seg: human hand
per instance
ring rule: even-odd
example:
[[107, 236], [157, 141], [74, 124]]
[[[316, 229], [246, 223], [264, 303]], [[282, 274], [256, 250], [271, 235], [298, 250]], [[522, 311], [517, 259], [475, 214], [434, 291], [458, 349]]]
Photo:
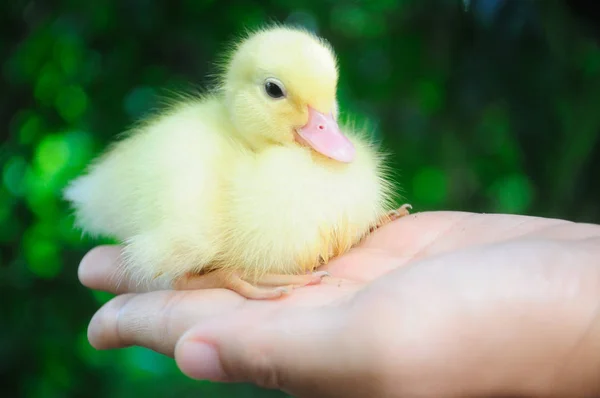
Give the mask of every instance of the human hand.
[[101, 308], [90, 322], [89, 337], [92, 346], [102, 349], [141, 345], [174, 357], [182, 371], [191, 377], [223, 381], [249, 381], [268, 388], [278, 388], [299, 397], [357, 396], [406, 397], [503, 396], [589, 396], [600, 393], [600, 321], [598, 314], [600, 299], [600, 226], [518, 216], [441, 212], [411, 214], [383, 227], [353, 251], [323, 267], [333, 274], [319, 285], [304, 287], [277, 301], [249, 301], [228, 290], [160, 291], [137, 293], [131, 280], [117, 286], [113, 277], [118, 261], [119, 247], [102, 247], [92, 250], [80, 264], [80, 279], [85, 286], [121, 294]]

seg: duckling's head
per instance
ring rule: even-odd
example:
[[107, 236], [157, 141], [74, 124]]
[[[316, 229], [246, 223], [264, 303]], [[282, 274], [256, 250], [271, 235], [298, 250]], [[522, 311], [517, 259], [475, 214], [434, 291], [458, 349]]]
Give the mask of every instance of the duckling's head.
[[341, 132], [337, 122], [338, 112], [336, 97], [338, 74], [336, 59], [332, 49], [321, 39], [305, 30], [285, 27], [276, 27], [251, 34], [236, 47], [227, 63], [221, 82], [231, 120], [239, 135], [250, 145], [255, 148], [267, 145], [304, 145], [329, 158], [342, 162], [350, 162], [354, 159], [355, 148], [348, 138]]

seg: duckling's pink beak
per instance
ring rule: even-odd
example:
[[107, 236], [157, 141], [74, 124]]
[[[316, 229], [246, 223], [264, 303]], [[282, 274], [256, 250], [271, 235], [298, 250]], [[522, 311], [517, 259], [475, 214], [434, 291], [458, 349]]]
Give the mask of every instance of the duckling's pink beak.
[[305, 143], [321, 154], [335, 160], [346, 163], [353, 162], [355, 155], [355, 148], [351, 141], [340, 131], [339, 127], [332, 114], [326, 115], [315, 110], [309, 106], [308, 111], [309, 116], [306, 125], [297, 130], [299, 136]]

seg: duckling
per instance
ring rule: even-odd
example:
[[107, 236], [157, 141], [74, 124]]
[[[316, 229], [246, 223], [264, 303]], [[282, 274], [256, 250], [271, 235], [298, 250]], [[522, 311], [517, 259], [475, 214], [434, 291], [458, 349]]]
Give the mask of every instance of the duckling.
[[65, 189], [64, 196], [73, 209], [77, 226], [90, 235], [114, 237], [123, 243], [122, 271], [141, 284], [160, 280], [166, 288], [184, 289], [227, 288], [249, 299], [273, 299], [289, 293], [290, 289], [320, 283], [326, 272], [316, 271], [319, 266], [347, 252], [375, 229], [394, 219], [408, 214], [409, 204], [393, 211], [393, 185], [388, 178], [383, 155], [369, 140], [365, 131], [340, 122], [337, 99], [338, 67], [333, 49], [325, 40], [304, 29], [278, 25], [250, 33], [237, 44], [226, 58], [214, 89], [195, 97], [188, 96], [169, 105], [167, 109], [139, 123], [90, 164], [83, 175], [73, 180]]

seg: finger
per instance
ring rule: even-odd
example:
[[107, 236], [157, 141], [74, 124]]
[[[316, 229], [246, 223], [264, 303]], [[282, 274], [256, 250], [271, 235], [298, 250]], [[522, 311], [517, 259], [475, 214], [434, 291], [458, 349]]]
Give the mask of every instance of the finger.
[[[382, 265], [381, 272], [376, 274], [372, 279], [398, 266], [397, 261], [410, 258], [419, 250], [437, 236], [438, 232], [457, 220], [465, 217], [471, 213], [449, 212], [429, 212], [410, 215], [401, 218], [380, 228], [373, 236], [363, 243], [360, 247], [374, 250], [377, 258], [377, 250], [382, 257], [377, 259], [377, 263]], [[106, 291], [115, 294], [147, 292], [164, 288], [157, 280], [155, 285], [142, 285], [130, 278], [120, 266], [122, 246], [116, 245], [102, 245], [94, 248], [88, 252], [80, 262], [78, 273], [81, 283], [91, 289]], [[336, 260], [329, 266], [320, 268], [324, 270], [331, 268], [343, 272], [342, 276], [360, 279], [363, 267], [353, 272], [354, 265], [361, 262], [351, 259], [340, 262]], [[373, 259], [373, 253], [359, 252]], [[390, 255], [395, 256], [395, 262], [390, 262]]]
[[128, 292], [128, 287], [126, 283], [120, 283], [118, 264], [120, 263], [121, 247], [115, 245], [105, 246], [98, 246], [87, 252], [79, 264], [78, 275], [80, 282], [85, 286], [92, 289], [106, 291], [117, 294]]
[[372, 341], [351, 334], [348, 330], [344, 311], [338, 308], [297, 310], [293, 313], [271, 313], [259, 318], [254, 314], [240, 312], [234, 317], [225, 317], [192, 329], [182, 337], [175, 350], [175, 358], [182, 372], [192, 378], [234, 382], [250, 382], [266, 388], [280, 389], [296, 396], [337, 396], [344, 385], [360, 396], [372, 396], [371, 386], [362, 385], [356, 380], [365, 380], [359, 373], [361, 369], [369, 368], [368, 360], [369, 356], [364, 354], [372, 348]]
[[130, 277], [121, 266], [122, 264], [122, 246], [114, 245], [102, 245], [94, 248], [87, 253], [80, 262], [78, 273], [79, 280], [85, 286], [92, 289], [106, 291], [114, 294], [135, 293], [140, 293], [166, 289], [167, 287], [163, 281], [158, 279], [142, 284]]
[[98, 349], [122, 348], [133, 345], [146, 347], [172, 357], [176, 342], [186, 330], [196, 323], [229, 311], [239, 305], [244, 300], [232, 292], [224, 290], [204, 290], [202, 291], [160, 291], [141, 294], [127, 294], [118, 296], [107, 303], [95, 314], [90, 323], [88, 330], [88, 338], [92, 346]]
[[369, 249], [382, 250], [387, 249], [389, 253], [397, 257], [412, 260], [419, 259], [463, 248], [502, 242], [525, 236], [539, 238], [569, 240], [600, 235], [600, 226], [577, 224], [562, 220], [505, 214], [484, 214], [442, 211], [418, 213], [403, 217], [377, 230], [362, 246]]

